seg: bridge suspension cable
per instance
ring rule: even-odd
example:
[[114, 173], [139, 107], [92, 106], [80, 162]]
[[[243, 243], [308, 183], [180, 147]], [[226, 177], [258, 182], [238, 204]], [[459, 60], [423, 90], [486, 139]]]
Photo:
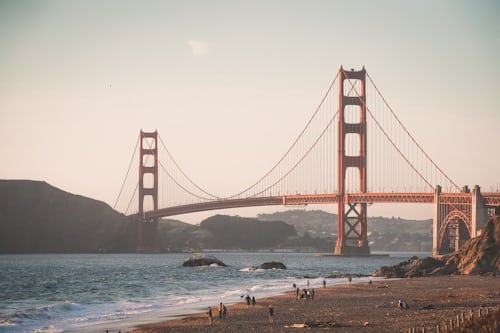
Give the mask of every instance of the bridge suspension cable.
[[[435, 184], [432, 184], [428, 177], [435, 179], [432, 175], [435, 169], [455, 190], [461, 190], [436, 164], [422, 148], [396, 115], [374, 83], [367, 72], [369, 80], [378, 95], [382, 100], [384, 106], [390, 111], [390, 115], [395, 119], [395, 125], [392, 121], [384, 126], [375, 114], [375, 110], [379, 111], [378, 107], [374, 109], [367, 102], [360, 98], [360, 102], [364, 105], [371, 118], [378, 129], [405, 163], [418, 177], [422, 181], [426, 184], [427, 190], [432, 190]], [[412, 187], [417, 185], [411, 183], [410, 178], [406, 171], [406, 167], [395, 168], [395, 161], [390, 161], [384, 166], [391, 171], [384, 175], [379, 171], [378, 176], [384, 180], [389, 186], [393, 192], [401, 190], [410, 191], [404, 188], [406, 186]], [[427, 178], [424, 174], [423, 166], [418, 165], [424, 163], [419, 156], [413, 157], [412, 149], [410, 145], [410, 141], [430, 164]], [[407, 142], [404, 137], [399, 136], [397, 142], [395, 136], [399, 132], [398, 128], [402, 129], [405, 136], [411, 140]], [[347, 80], [351, 86], [351, 90], [354, 90], [356, 97], [361, 95], [351, 80]], [[381, 165], [372, 165], [369, 170], [373, 176], [374, 169], [385, 167]], [[374, 154], [384, 156], [386, 160], [391, 156], [390, 152], [385, 151], [381, 154]], [[381, 149], [380, 140], [376, 145], [372, 142], [368, 142], [376, 149]], [[396, 176], [400, 177], [400, 181], [396, 181]], [[378, 192], [385, 192], [385, 186], [383, 189]], [[375, 155], [370, 153], [369, 157]]]
[[[161, 161], [159, 161], [159, 164], [164, 172], [168, 177], [168, 178], [172, 180], [176, 185], [187, 193], [199, 199], [205, 200], [209, 200], [218, 199], [217, 197], [213, 196], [208, 193], [204, 191], [202, 192], [209, 194], [210, 196], [209, 198], [201, 196], [189, 190], [181, 184], [174, 178], [172, 174], [168, 172], [167, 168], [165, 167]], [[199, 187], [195, 185], [197, 184], [191, 183], [195, 186], [199, 189]]]
[[[313, 121], [317, 116], [322, 107], [335, 86], [339, 75], [337, 74], [323, 96], [319, 104], [303, 129], [288, 149], [276, 163], [271, 167], [272, 168], [253, 184], [241, 191], [225, 198], [226, 199], [231, 199], [241, 197], [245, 194], [250, 192], [260, 184], [275, 171], [281, 166], [285, 159], [290, 155], [292, 151], [298, 144], [306, 132], [310, 127]], [[284, 180], [289, 175], [290, 175], [312, 150], [324, 135], [327, 130], [330, 126], [338, 113], [338, 108], [337, 111], [320, 134], [313, 143], [306, 151], [304, 155], [299, 158], [297, 162], [293, 164], [288, 170], [283, 173], [283, 175], [266, 187], [250, 196], [257, 196], [263, 194], [274, 187], [280, 182]]]
[[[449, 183], [453, 185], [456, 190], [460, 191], [460, 187], [454, 182], [451, 179], [434, 161], [423, 149], [419, 143], [418, 143], [414, 137], [408, 130], [401, 121], [390, 105], [389, 105], [384, 96], [380, 91], [377, 86], [372, 79], [367, 71], [367, 76], [370, 82], [387, 107], [398, 123], [412, 141], [420, 151], [430, 162], [446, 179]], [[369, 114], [373, 116], [371, 112]], [[410, 165], [412, 164], [408, 161]]]
[[162, 139], [160, 135], [158, 135], [160, 142], [170, 158], [174, 165], [188, 181], [191, 184], [197, 189], [208, 196], [208, 198], [203, 197], [196, 194], [184, 187], [171, 177], [173, 176], [170, 174], [162, 163], [159, 163], [168, 176], [180, 187], [185, 191], [190, 194], [198, 198], [206, 200], [217, 199], [222, 199], [218, 196], [210, 193], [202, 188], [193, 181], [184, 171], [179, 165], [172, 155]]
[[267, 191], [272, 188], [284, 179], [293, 172], [302, 161], [306, 158], [316, 145], [323, 137], [324, 135], [331, 126], [338, 114], [338, 112], [336, 112], [322, 132], [302, 157], [290, 168], [288, 172], [286, 172], [283, 176], [267, 187], [249, 197], [255, 197], [265, 193]]
[[[128, 167], [119, 192], [114, 203], [113, 208], [114, 209], [115, 209], [124, 189], [129, 174], [135, 157], [137, 152], [140, 140], [140, 138], [138, 135], [133, 153], [132, 154]], [[138, 182], [137, 185], [138, 187]], [[130, 202], [129, 205], [130, 207]], [[127, 210], [128, 212], [128, 207]]]

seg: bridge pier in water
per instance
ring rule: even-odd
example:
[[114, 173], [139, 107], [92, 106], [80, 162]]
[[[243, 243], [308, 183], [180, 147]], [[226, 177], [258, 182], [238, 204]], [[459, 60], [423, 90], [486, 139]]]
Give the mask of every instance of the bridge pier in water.
[[[366, 204], [350, 204], [345, 205], [344, 202], [339, 202], [338, 229], [338, 237], [334, 252], [336, 255], [355, 256], [370, 256], [370, 249], [368, 245], [367, 232], [367, 225]], [[340, 218], [341, 211], [343, 209], [342, 218]]]

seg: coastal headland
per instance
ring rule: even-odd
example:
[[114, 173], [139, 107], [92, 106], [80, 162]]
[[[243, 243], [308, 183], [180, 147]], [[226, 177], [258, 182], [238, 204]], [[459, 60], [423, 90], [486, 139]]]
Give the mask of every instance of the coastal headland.
[[[248, 306], [244, 301], [228, 306], [227, 319], [219, 319], [217, 309], [217, 300], [212, 304], [213, 318], [211, 326], [206, 313], [200, 313], [168, 321], [143, 325], [130, 332], [134, 333], [207, 332], [274, 332], [331, 331], [343, 333], [366, 332], [406, 332], [413, 327], [420, 333], [425, 326], [427, 332], [435, 332], [438, 325], [443, 329], [445, 324], [449, 326], [451, 321], [455, 322], [459, 318], [470, 316], [471, 310], [476, 318], [481, 310], [482, 315], [498, 311], [500, 303], [500, 277], [475, 275], [454, 275], [433, 277], [381, 280], [370, 283], [356, 283], [316, 288], [313, 300], [298, 300], [293, 291], [285, 294], [264, 299], [257, 299], [257, 304]], [[273, 323], [269, 321], [269, 307], [271, 303], [274, 310]], [[408, 309], [397, 308], [399, 299], [409, 305]]]

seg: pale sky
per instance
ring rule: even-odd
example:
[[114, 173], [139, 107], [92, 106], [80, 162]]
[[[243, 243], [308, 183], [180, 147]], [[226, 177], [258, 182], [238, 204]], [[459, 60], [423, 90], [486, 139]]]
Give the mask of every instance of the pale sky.
[[[481, 185], [483, 192], [500, 189], [498, 145], [500, 141], [500, 107], [496, 100], [500, 86], [500, 2], [448, 0], [434, 1], [121, 1], [48, 1], [0, 0], [0, 151], [2, 155], [0, 179], [23, 179], [42, 180], [66, 191], [104, 201], [112, 206], [117, 196], [140, 130], [158, 130], [170, 151], [189, 176], [210, 192], [230, 194], [251, 184], [265, 173], [287, 149], [305, 125], [340, 67], [360, 69], [363, 65], [407, 128], [436, 163], [459, 185]], [[432, 208], [370, 207], [368, 214], [417, 218], [431, 218]], [[250, 216], [263, 212], [276, 211], [278, 206], [204, 213], [176, 217], [193, 223], [216, 213]], [[337, 207], [309, 206], [335, 212]]]

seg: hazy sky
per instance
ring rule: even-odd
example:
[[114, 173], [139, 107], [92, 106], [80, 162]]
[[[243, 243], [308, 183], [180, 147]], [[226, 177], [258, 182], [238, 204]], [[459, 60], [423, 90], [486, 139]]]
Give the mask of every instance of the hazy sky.
[[[228, 194], [248, 186], [265, 173], [286, 150], [306, 123], [341, 66], [359, 69], [363, 64], [396, 113], [425, 150], [458, 185], [480, 185], [485, 192], [500, 188], [500, 106], [496, 101], [500, 86], [500, 2], [448, 0], [434, 1], [111, 1], [0, 1], [0, 178], [43, 180], [64, 190], [114, 204], [140, 130], [157, 130], [187, 174], [210, 192]], [[387, 206], [370, 209], [369, 214], [410, 217], [431, 217], [432, 208], [410, 214], [411, 209]], [[225, 211], [221, 213], [247, 215], [277, 210], [273, 207]], [[194, 222], [215, 212], [178, 218]]]

